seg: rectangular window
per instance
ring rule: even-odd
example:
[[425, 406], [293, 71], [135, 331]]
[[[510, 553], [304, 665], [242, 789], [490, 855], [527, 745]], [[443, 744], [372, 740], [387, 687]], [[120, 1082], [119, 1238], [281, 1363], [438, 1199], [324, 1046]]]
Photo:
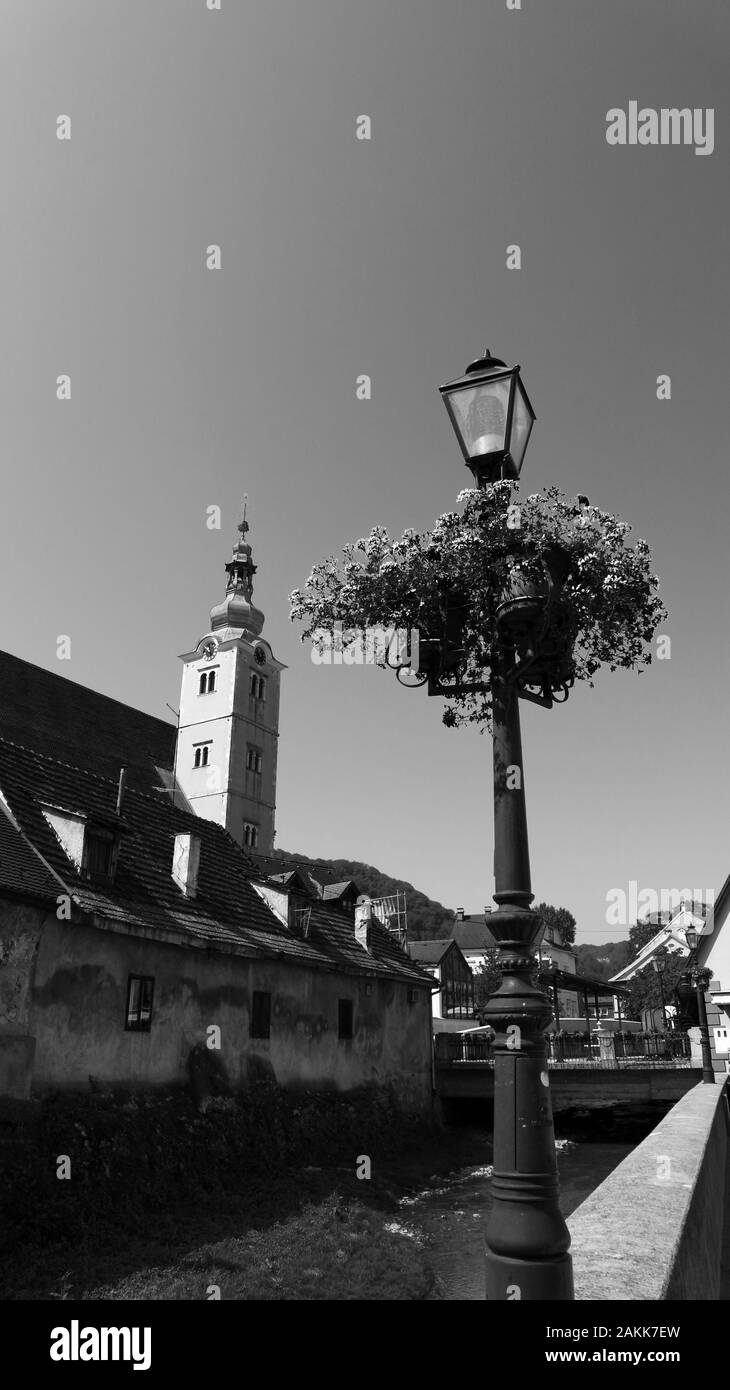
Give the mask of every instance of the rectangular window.
[[207, 743], [194, 746], [194, 767], [197, 768], [208, 766], [209, 760], [209, 751], [211, 744]]
[[111, 878], [112, 874], [114, 855], [114, 837], [86, 829], [84, 848], [85, 852], [85, 871], [88, 876], [94, 878]]
[[258, 846], [258, 842], [259, 830], [257, 826], [249, 823], [244, 823], [243, 833], [244, 847], [255, 848]]
[[262, 773], [262, 751], [250, 746], [247, 748], [246, 765], [247, 770], [251, 771], [258, 774]]
[[250, 1029], [251, 1038], [270, 1039], [271, 997], [270, 992], [253, 991], [252, 1002]]
[[125, 1028], [129, 1031], [150, 1031], [154, 985], [154, 977], [130, 975], [128, 981], [126, 1020]]
[[338, 1038], [342, 1040], [351, 1040], [353, 1037], [353, 1001], [350, 999], [338, 999]]

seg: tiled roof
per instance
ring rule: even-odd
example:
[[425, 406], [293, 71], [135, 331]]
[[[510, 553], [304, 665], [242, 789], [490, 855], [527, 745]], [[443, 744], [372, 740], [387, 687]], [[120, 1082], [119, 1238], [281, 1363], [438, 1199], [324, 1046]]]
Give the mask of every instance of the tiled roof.
[[0, 736], [117, 781], [121, 765], [128, 767], [128, 783], [143, 789], [161, 785], [155, 767], [172, 768], [176, 733], [173, 724], [149, 715], [49, 671], [0, 651]]
[[6, 814], [0, 809], [0, 889], [56, 904], [57, 895], [64, 890]]
[[287, 882], [290, 876], [297, 872], [304, 885], [314, 896], [323, 900], [333, 900], [339, 897], [351, 886], [358, 892], [358, 887], [354, 880], [339, 881], [335, 877], [335, 871], [328, 866], [317, 861], [287, 859], [285, 863], [275, 856], [256, 855], [255, 858], [261, 874], [281, 883]]
[[492, 950], [496, 948], [497, 942], [482, 918], [465, 919], [463, 920], [455, 920], [452, 931], [452, 938], [462, 950]]
[[[170, 804], [170, 797], [126, 787], [121, 815], [127, 831], [122, 837], [115, 883], [108, 888], [92, 884], [78, 874], [41, 810], [41, 803], [75, 810], [86, 816], [113, 815], [116, 806], [117, 782], [0, 738], [0, 788], [25, 835], [63, 881], [81, 909], [112, 925], [174, 934], [176, 938], [262, 958], [278, 957], [323, 968], [352, 968], [426, 983], [425, 977], [400, 950], [387, 931], [376, 926], [371, 932], [372, 956], [356, 943], [352, 919], [314, 902], [309, 935], [301, 940], [281, 923], [253, 886], [252, 879], [260, 875], [259, 867], [221, 827]], [[186, 898], [171, 876], [174, 835], [184, 830], [199, 836], [201, 847], [197, 897]]]
[[322, 897], [324, 901], [333, 901], [342, 897], [347, 891], [356, 889], [353, 879], [332, 884], [326, 883], [322, 885]]
[[417, 941], [408, 943], [408, 951], [411, 959], [421, 964], [438, 964], [454, 945], [452, 938], [447, 940]]

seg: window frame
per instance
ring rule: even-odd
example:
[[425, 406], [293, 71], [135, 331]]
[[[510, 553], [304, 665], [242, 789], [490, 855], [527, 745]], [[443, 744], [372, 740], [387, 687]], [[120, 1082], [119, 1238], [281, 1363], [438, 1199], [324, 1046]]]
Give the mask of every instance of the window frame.
[[[132, 973], [128, 973], [125, 1019], [125, 1031], [150, 1033], [151, 1025], [154, 1001], [155, 977]], [[136, 1009], [132, 1009], [133, 987], [139, 984], [138, 1001]], [[143, 1008], [145, 986], [149, 986], [149, 1001], [147, 1009]], [[147, 1016], [142, 1018], [143, 1012]]]
[[249, 1035], [251, 1039], [263, 1040], [270, 1040], [271, 1034], [271, 1006], [272, 996], [270, 991], [260, 990], [252, 990], [249, 1024]]
[[[114, 877], [118, 847], [117, 837], [111, 832], [87, 824], [84, 829], [82, 868], [82, 876], [91, 880], [111, 882]], [[99, 866], [98, 860], [92, 864], [92, 845], [97, 852], [102, 845], [106, 853], [103, 867]]]
[[212, 740], [193, 745], [193, 769], [196, 770], [209, 767], [209, 752], [212, 747]]
[[265, 702], [266, 678], [256, 671], [251, 671], [250, 696], [254, 699], [261, 702]]
[[251, 772], [258, 776], [262, 775], [263, 765], [263, 754], [262, 750], [254, 745], [247, 745], [246, 758], [246, 771]]
[[352, 1041], [354, 1037], [354, 1000], [349, 997], [344, 998], [338, 998], [338, 1041]]
[[201, 696], [213, 693], [217, 690], [217, 667], [210, 669], [204, 669], [199, 672], [199, 684], [198, 695]]

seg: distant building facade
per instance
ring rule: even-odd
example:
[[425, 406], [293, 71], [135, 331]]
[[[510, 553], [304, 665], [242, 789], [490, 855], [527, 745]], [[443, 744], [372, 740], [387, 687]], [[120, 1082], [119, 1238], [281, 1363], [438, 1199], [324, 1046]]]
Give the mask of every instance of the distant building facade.
[[408, 949], [410, 958], [437, 981], [439, 988], [432, 993], [432, 1010], [435, 1019], [456, 1019], [469, 1020], [474, 1018], [474, 974], [455, 940], [447, 938], [442, 940], [409, 942]]

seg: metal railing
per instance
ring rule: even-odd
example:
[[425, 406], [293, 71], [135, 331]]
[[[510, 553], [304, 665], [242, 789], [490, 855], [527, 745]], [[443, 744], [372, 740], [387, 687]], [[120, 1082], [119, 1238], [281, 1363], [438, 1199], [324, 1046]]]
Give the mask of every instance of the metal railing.
[[[691, 1049], [688, 1034], [679, 1032], [655, 1033], [569, 1033], [547, 1034], [548, 1066], [556, 1068], [581, 1068], [608, 1070], [627, 1067], [686, 1068], [691, 1067]], [[437, 1033], [434, 1039], [435, 1061], [448, 1064], [471, 1063], [493, 1064], [494, 1058], [492, 1043], [488, 1035], [479, 1033]]]

